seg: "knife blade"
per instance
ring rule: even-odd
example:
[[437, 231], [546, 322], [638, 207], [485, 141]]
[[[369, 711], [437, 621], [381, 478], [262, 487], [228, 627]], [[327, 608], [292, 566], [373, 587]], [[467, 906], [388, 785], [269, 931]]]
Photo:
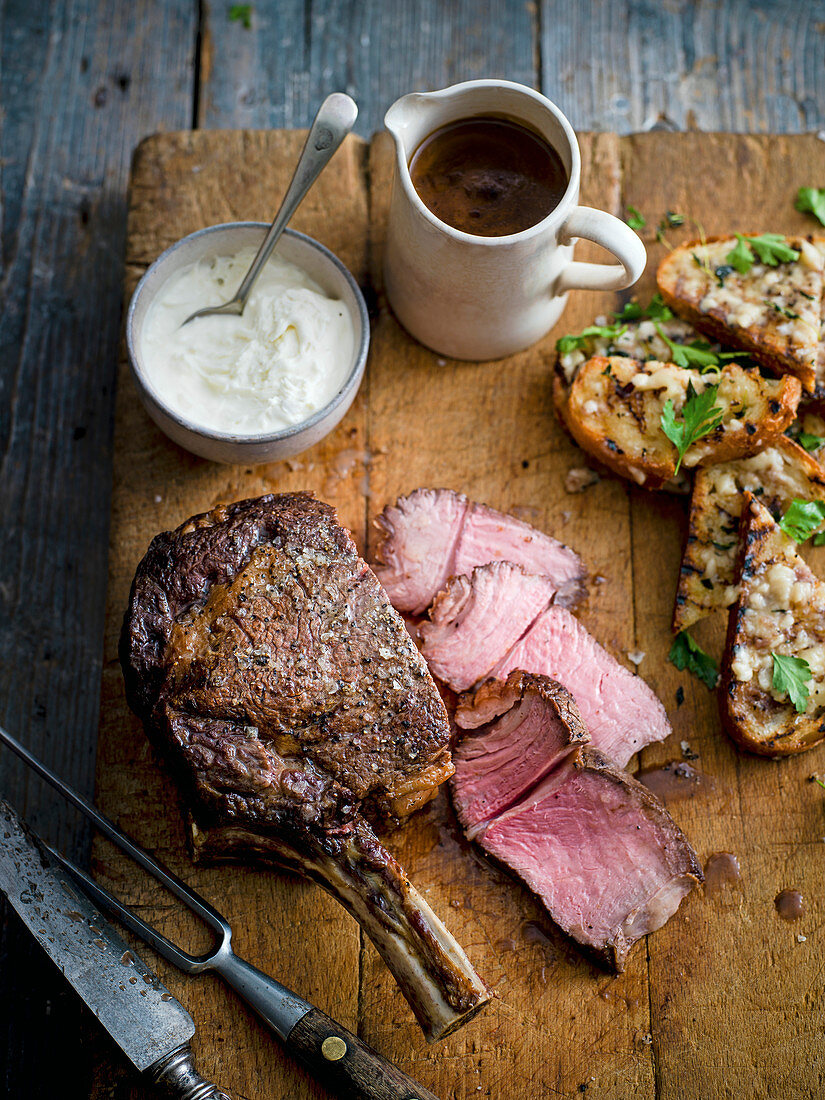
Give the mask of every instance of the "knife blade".
[[109, 924], [102, 914], [52, 859], [42, 843], [6, 802], [0, 799], [0, 887], [19, 917], [137, 1070], [181, 1100], [228, 1100], [225, 1094], [199, 1076], [192, 1063], [188, 1044], [196, 1030], [191, 1016]]

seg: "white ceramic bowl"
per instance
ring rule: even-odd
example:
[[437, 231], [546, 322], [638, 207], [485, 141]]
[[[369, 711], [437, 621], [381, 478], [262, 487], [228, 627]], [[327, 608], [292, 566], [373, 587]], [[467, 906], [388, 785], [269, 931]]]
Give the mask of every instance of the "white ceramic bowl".
[[363, 377], [369, 345], [369, 321], [364, 298], [353, 276], [337, 257], [317, 241], [303, 234], [287, 229], [278, 244], [276, 253], [300, 267], [331, 297], [342, 301], [351, 314], [354, 330], [353, 360], [343, 385], [330, 402], [307, 419], [291, 427], [267, 434], [245, 435], [219, 432], [201, 427], [164, 402], [153, 388], [144, 368], [141, 351], [141, 331], [150, 305], [159, 289], [174, 272], [207, 256], [233, 254], [246, 247], [258, 247], [268, 227], [265, 223], [239, 222], [213, 226], [196, 232], [182, 239], [165, 251], [147, 270], [133, 294], [127, 315], [126, 338], [132, 374], [142, 401], [149, 415], [167, 436], [184, 448], [206, 459], [231, 464], [258, 464], [291, 457], [316, 444], [337, 425], [351, 406]]

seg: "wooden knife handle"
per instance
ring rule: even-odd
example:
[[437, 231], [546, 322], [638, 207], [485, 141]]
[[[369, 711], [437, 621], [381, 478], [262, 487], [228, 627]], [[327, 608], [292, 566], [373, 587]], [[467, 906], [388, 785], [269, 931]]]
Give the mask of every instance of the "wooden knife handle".
[[287, 1048], [304, 1063], [313, 1075], [327, 1086], [335, 1096], [342, 1096], [366, 1100], [437, 1100], [434, 1094], [416, 1083], [407, 1075], [350, 1032], [320, 1011], [313, 1008], [294, 1025], [286, 1041]]

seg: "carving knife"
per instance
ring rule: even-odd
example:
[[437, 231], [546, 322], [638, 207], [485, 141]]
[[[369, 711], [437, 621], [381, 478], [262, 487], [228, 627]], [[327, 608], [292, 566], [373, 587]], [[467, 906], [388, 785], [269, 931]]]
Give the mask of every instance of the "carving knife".
[[0, 800], [0, 888], [28, 929], [138, 1071], [165, 1095], [182, 1100], [229, 1100], [229, 1096], [197, 1074], [188, 1043], [196, 1031], [191, 1016], [108, 923], [101, 913], [52, 859], [43, 845], [6, 802]]

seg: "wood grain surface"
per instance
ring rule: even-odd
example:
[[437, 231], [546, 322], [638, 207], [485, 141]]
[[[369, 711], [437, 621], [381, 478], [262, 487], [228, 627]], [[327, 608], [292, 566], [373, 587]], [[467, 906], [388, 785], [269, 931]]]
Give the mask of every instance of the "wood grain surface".
[[[113, 4], [95, 0], [0, 0], [0, 300], [0, 504], [3, 518], [0, 560], [0, 720], [88, 795], [93, 787], [111, 476], [111, 441], [128, 168], [135, 145], [150, 133], [187, 127], [307, 126], [322, 93], [344, 87], [359, 100], [358, 133], [369, 138], [393, 99], [404, 92], [479, 76], [500, 76], [540, 87], [583, 129], [684, 128], [798, 132], [825, 128], [825, 0], [580, 0], [254, 0], [248, 30], [223, 0], [139, 0]], [[8, 924], [0, 910], [0, 1090], [11, 1096], [87, 1095], [84, 1037], [92, 1026], [58, 978], [12, 917]], [[1, 790], [47, 837], [83, 859], [89, 830], [6, 753], [0, 757]], [[69, 1057], [79, 1069], [68, 1083], [61, 1067]]]
[[[553, 418], [548, 374], [555, 338], [618, 306], [620, 295], [573, 294], [558, 330], [529, 351], [498, 364], [449, 363], [415, 343], [399, 328], [380, 295], [380, 251], [392, 168], [389, 142], [379, 137], [370, 146], [351, 138], [297, 216], [296, 226], [334, 249], [377, 297], [367, 378], [354, 407], [331, 438], [293, 461], [253, 469], [215, 466], [187, 455], [165, 439], [143, 413], [123, 366], [117, 406], [113, 511], [97, 793], [98, 804], [222, 909], [233, 924], [239, 951], [351, 1029], [443, 1100], [597, 1095], [612, 1098], [818, 1097], [825, 1086], [822, 991], [825, 797], [807, 776], [823, 766], [823, 750], [778, 763], [741, 754], [721, 734], [715, 700], [704, 686], [667, 663], [670, 615], [685, 524], [685, 500], [641, 491], [607, 475], [580, 495], [564, 491], [565, 474], [585, 461]], [[623, 976], [611, 978], [586, 961], [560, 936], [533, 897], [460, 836], [446, 791], [387, 841], [416, 884], [455, 934], [497, 995], [487, 1012], [441, 1043], [428, 1048], [394, 982], [356, 924], [317, 888], [274, 872], [189, 865], [177, 795], [124, 701], [115, 647], [131, 576], [152, 535], [207, 507], [261, 492], [308, 488], [335, 505], [363, 550], [371, 550], [370, 518], [387, 502], [419, 485], [447, 485], [515, 513], [579, 549], [596, 579], [581, 618], [622, 662], [633, 649], [645, 652], [638, 670], [664, 700], [675, 729], [670, 741], [644, 751], [643, 768], [682, 758], [685, 741], [707, 783], [668, 806], [704, 860], [717, 851], [733, 852], [742, 866], [741, 882], [695, 891], [668, 925], [635, 948]], [[653, 238], [664, 210], [683, 212], [706, 231], [811, 229], [791, 203], [798, 185], [825, 175], [825, 144], [812, 137], [766, 138], [652, 133], [628, 138], [586, 134], [582, 139], [584, 201], [621, 215], [629, 202], [648, 216], [649, 271], [637, 292], [645, 300], [664, 246]], [[143, 143], [134, 166], [127, 251], [127, 294], [148, 262], [179, 235], [220, 220], [257, 217], [273, 203], [303, 138], [299, 133], [172, 133]], [[239, 1003], [210, 977], [185, 978], [152, 960], [199, 1024], [195, 1045], [202, 1072], [245, 1100], [324, 1096]], [[95, 845], [94, 872], [171, 935], [194, 936], [179, 908], [101, 842]], [[145, 1096], [109, 1049], [101, 1045], [95, 1098]], [[793, 925], [780, 920], [772, 902], [784, 887], [803, 891], [806, 915]], [[713, 620], [695, 633], [718, 656], [725, 622]], [[825, 552], [811, 561], [825, 574]]]

